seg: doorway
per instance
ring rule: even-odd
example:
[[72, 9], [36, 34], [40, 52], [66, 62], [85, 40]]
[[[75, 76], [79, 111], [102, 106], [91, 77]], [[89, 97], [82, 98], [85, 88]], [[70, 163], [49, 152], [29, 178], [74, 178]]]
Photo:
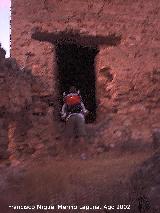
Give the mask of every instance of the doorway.
[[95, 121], [96, 119], [96, 76], [94, 64], [96, 54], [98, 53], [98, 49], [94, 47], [83, 46], [73, 43], [60, 43], [56, 45], [56, 51], [58, 70], [58, 76], [59, 83], [58, 87], [60, 96], [60, 103], [62, 106], [63, 102], [63, 92], [68, 92], [69, 88], [73, 85], [78, 89], [79, 89], [84, 103], [86, 107], [89, 111], [90, 112], [86, 119], [86, 123], [91, 123]]

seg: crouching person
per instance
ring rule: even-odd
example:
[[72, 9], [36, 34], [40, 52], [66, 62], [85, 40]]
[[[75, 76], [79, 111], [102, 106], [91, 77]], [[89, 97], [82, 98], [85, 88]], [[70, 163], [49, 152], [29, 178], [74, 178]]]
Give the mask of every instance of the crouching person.
[[73, 86], [72, 86], [69, 91], [69, 94], [66, 95], [64, 92], [64, 103], [61, 112], [61, 118], [66, 121], [66, 132], [69, 139], [68, 143], [71, 145], [72, 145], [75, 138], [79, 138], [80, 143], [83, 147], [85, 142], [84, 138], [86, 134], [85, 123], [85, 115], [89, 114], [88, 113], [88, 111], [85, 107], [82, 101], [82, 99], [79, 93], [75, 87]]

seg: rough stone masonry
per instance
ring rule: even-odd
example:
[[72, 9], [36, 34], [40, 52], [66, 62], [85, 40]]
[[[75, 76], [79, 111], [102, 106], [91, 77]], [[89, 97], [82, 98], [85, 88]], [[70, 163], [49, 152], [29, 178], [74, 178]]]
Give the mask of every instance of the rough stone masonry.
[[[54, 114], [58, 114], [61, 104], [60, 97], [61, 93], [59, 85], [61, 83], [58, 78], [58, 74], [60, 70], [58, 63], [58, 54], [57, 50], [58, 44], [63, 46], [75, 44], [77, 48], [81, 47], [94, 48], [97, 50], [93, 58], [94, 59], [92, 68], [95, 73], [95, 85], [96, 115], [95, 124], [102, 127], [100, 132], [103, 143], [124, 142], [128, 141], [149, 143], [153, 142], [153, 132], [159, 132], [160, 126], [160, 21], [160, 0], [141, 0], [137, 1], [131, 0], [103, 0], [99, 1], [95, 0], [20, 0], [11, 0], [11, 56], [16, 59], [19, 66], [32, 71], [30, 74], [41, 82], [41, 86], [32, 83], [32, 93], [27, 96], [32, 97], [31, 106], [34, 100], [39, 101], [38, 107], [48, 98], [48, 104], [52, 103]], [[53, 129], [56, 129], [60, 122], [57, 116], [53, 116]], [[110, 124], [105, 127], [105, 120], [111, 116]], [[26, 96], [26, 89], [25, 85], [21, 96]], [[43, 140], [42, 131], [40, 131], [39, 140]], [[34, 140], [29, 137], [31, 133], [26, 132], [29, 141]], [[51, 141], [48, 137], [45, 141]], [[32, 128], [32, 133], [34, 132], [34, 128]]]

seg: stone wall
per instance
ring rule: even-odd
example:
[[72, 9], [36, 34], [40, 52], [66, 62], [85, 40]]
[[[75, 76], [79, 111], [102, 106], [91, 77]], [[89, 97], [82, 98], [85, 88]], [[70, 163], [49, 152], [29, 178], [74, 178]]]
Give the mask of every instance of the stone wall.
[[[44, 85], [41, 79], [37, 76], [33, 76], [31, 71], [25, 67], [21, 68], [17, 62], [14, 58], [5, 58], [5, 51], [0, 45], [0, 160], [3, 159], [9, 158], [12, 162], [20, 158], [25, 158], [32, 154], [47, 151], [47, 149], [55, 144], [57, 136], [56, 131], [56, 125], [54, 128], [53, 112], [53, 108], [52, 103], [55, 107], [53, 97], [47, 96], [41, 96], [41, 89]], [[61, 129], [58, 125], [59, 131], [61, 131]]]
[[[33, 100], [33, 96], [35, 95], [35, 87], [38, 88], [41, 86], [40, 82], [31, 74], [30, 70], [25, 69], [21, 70], [14, 58], [5, 58], [5, 52], [0, 46], [0, 158], [5, 158], [11, 155], [17, 155], [18, 150], [21, 151], [26, 147], [29, 148], [29, 143], [26, 141], [28, 132], [33, 126], [33, 114], [37, 111], [36, 107], [37, 101]], [[44, 104], [47, 109], [47, 104], [41, 102], [39, 108], [39, 112], [44, 112]]]
[[[14, 58], [10, 58], [6, 59], [5, 56], [5, 52], [0, 46], [0, 82], [1, 80], [0, 89], [0, 126], [1, 124], [0, 133], [0, 148], [1, 146], [0, 158], [5, 158], [3, 157], [8, 156], [8, 152], [9, 142], [11, 146], [11, 141], [18, 142], [18, 138], [21, 142], [22, 140], [21, 136], [22, 134], [21, 129], [18, 128], [18, 123], [22, 126], [24, 125], [24, 131], [27, 131], [26, 127], [25, 122], [26, 124], [27, 119], [22, 122], [24, 115], [27, 111], [27, 107], [31, 106], [32, 102], [32, 85], [34, 81], [34, 79], [30, 72], [26, 70], [20, 70], [19, 66]], [[14, 131], [12, 131], [13, 134], [9, 134], [10, 133], [10, 128], [12, 123], [14, 123]], [[17, 128], [18, 132], [16, 134]], [[19, 117], [20, 121], [18, 122]]]

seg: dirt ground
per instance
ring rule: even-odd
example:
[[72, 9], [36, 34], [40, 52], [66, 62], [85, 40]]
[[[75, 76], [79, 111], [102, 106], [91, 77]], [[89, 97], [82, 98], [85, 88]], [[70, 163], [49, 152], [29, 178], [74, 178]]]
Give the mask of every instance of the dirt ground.
[[[0, 200], [1, 212], [5, 213], [12, 212], [92, 212], [134, 212], [132, 210], [136, 205], [129, 195], [130, 188], [129, 179], [143, 161], [150, 157], [152, 153], [151, 151], [143, 151], [134, 153], [126, 152], [122, 154], [119, 152], [107, 152], [85, 160], [80, 159], [79, 155], [71, 155], [60, 157], [52, 157], [50, 156], [42, 158], [31, 158], [16, 166], [1, 167], [0, 182], [1, 187]], [[7, 207], [10, 205], [12, 206], [27, 205], [33, 206], [42, 205], [39, 209], [29, 210], [15, 210], [11, 207]], [[122, 207], [122, 211], [117, 209], [119, 204], [124, 205], [130, 205], [130, 210], [124, 210], [125, 206]], [[41, 209], [43, 205], [54, 206], [54, 210], [47, 210]], [[79, 209], [84, 206], [89, 206], [90, 209]], [[61, 205], [66, 206], [66, 211], [62, 209]], [[94, 210], [95, 206], [99, 206], [97, 210]], [[112, 206], [110, 210], [108, 206]]]

